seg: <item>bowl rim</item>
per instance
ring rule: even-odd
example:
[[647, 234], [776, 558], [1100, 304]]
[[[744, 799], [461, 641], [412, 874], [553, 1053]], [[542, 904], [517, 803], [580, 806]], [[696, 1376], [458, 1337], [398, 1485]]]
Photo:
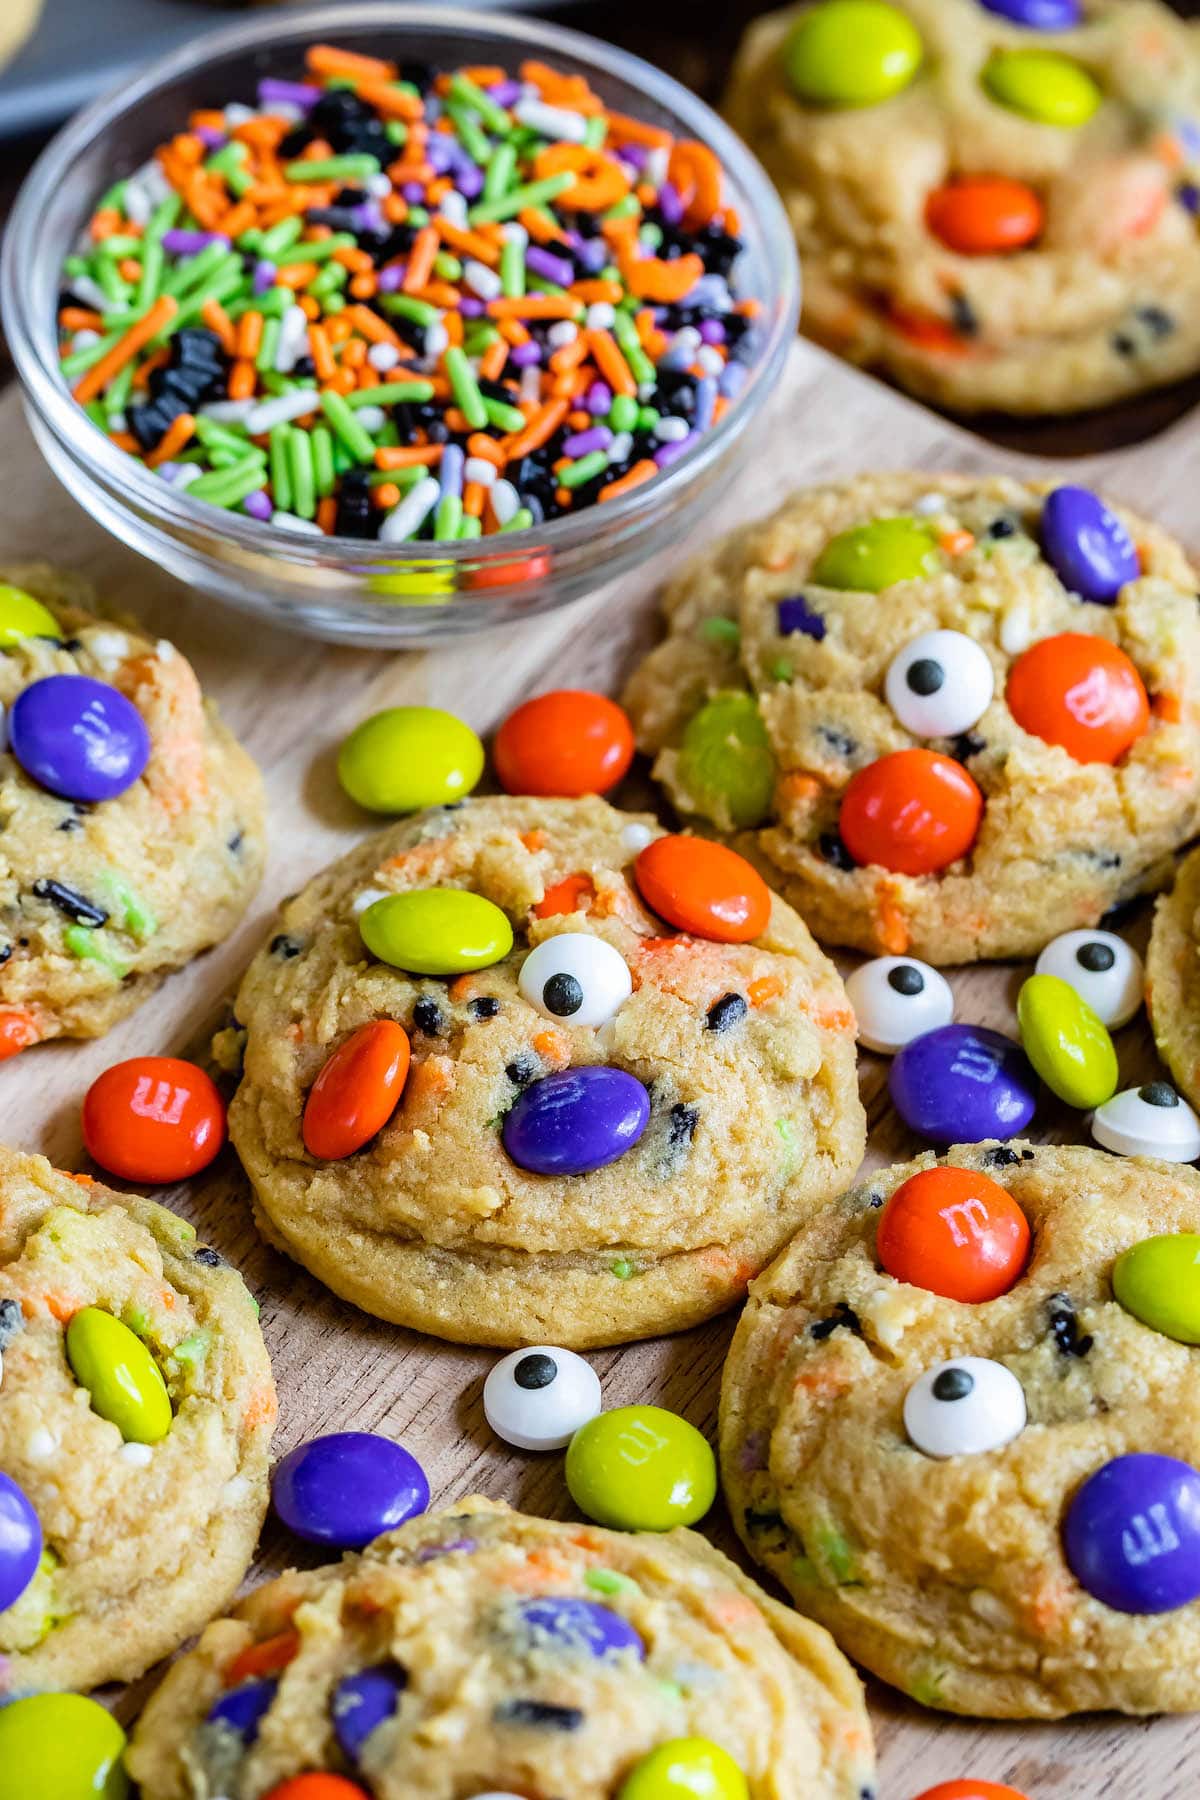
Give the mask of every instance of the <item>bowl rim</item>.
[[115, 445], [74, 400], [59, 371], [55, 320], [36, 315], [24, 272], [38, 262], [38, 226], [51, 197], [99, 134], [131, 114], [155, 91], [212, 58], [277, 46], [281, 56], [294, 46], [376, 27], [437, 30], [512, 46], [514, 55], [541, 52], [624, 81], [679, 118], [691, 133], [712, 147], [754, 211], [765, 250], [763, 262], [773, 321], [747, 379], [722, 418], [666, 470], [605, 506], [605, 525], [628, 530], [687, 490], [693, 478], [732, 445], [767, 394], [795, 332], [799, 315], [800, 269], [792, 231], [780, 198], [752, 152], [707, 102], [646, 60], [585, 33], [533, 17], [458, 6], [430, 6], [415, 0], [356, 0], [355, 4], [306, 7], [282, 16], [268, 12], [193, 38], [103, 94], [66, 124], [42, 151], [20, 188], [0, 252], [0, 306], [16, 370], [26, 396], [50, 430], [122, 502], [151, 512], [161, 525], [192, 538], [214, 536], [250, 555], [351, 574], [432, 564], [504, 567], [531, 550], [566, 553], [581, 548], [594, 530], [593, 507], [519, 530], [472, 540], [386, 543], [289, 530], [236, 511], [201, 505]]

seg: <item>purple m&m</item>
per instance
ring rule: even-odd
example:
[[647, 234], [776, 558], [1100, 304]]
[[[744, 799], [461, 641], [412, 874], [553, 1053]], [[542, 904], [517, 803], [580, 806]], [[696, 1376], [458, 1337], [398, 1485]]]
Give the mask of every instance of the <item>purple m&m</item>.
[[112, 685], [79, 674], [55, 674], [34, 682], [17, 697], [10, 714], [10, 742], [15, 759], [33, 780], [57, 795], [72, 801], [97, 802], [118, 797], [140, 777], [150, 756], [150, 737], [143, 719], [131, 702]]
[[645, 1658], [645, 1647], [639, 1634], [625, 1619], [608, 1607], [583, 1598], [556, 1595], [540, 1597], [523, 1602], [519, 1610], [522, 1630], [530, 1648], [550, 1647], [570, 1653], [583, 1653], [599, 1659], [631, 1651], [639, 1661]]
[[526, 1087], [505, 1118], [502, 1142], [513, 1162], [527, 1171], [546, 1175], [573, 1175], [591, 1172], [616, 1160], [640, 1139], [650, 1116], [650, 1097], [644, 1085], [629, 1073], [603, 1065], [573, 1067], [550, 1075]]
[[1136, 1453], [1113, 1458], [1084, 1482], [1070, 1504], [1063, 1526], [1065, 1555], [1070, 1568], [1086, 1591], [1105, 1605], [1128, 1614], [1150, 1614], [1176, 1609], [1200, 1597], [1200, 1471], [1180, 1459], [1158, 1454]]
[[335, 1735], [344, 1755], [352, 1762], [357, 1762], [367, 1740], [379, 1726], [394, 1715], [407, 1682], [405, 1671], [396, 1664], [388, 1664], [363, 1669], [342, 1679], [335, 1690], [332, 1705], [332, 1718]]
[[981, 1026], [951, 1024], [924, 1034], [904, 1046], [893, 1061], [889, 1075], [889, 1094], [908, 1127], [934, 1143], [977, 1142], [990, 1138], [1007, 1139], [1023, 1130], [1035, 1114], [1038, 1078], [1019, 1044], [1002, 1034]]
[[979, 0], [985, 10], [1028, 29], [1052, 32], [1070, 30], [1082, 22], [1082, 12], [1079, 0]]
[[1042, 551], [1068, 589], [1085, 600], [1100, 604], [1114, 604], [1124, 584], [1136, 580], [1141, 573], [1138, 552], [1126, 528], [1091, 490], [1070, 484], [1057, 487], [1048, 497], [1043, 508], [1041, 535]]
[[273, 1702], [278, 1688], [278, 1681], [269, 1678], [246, 1681], [233, 1688], [218, 1698], [207, 1714], [207, 1723], [224, 1727], [241, 1739], [247, 1745], [254, 1743], [258, 1736], [262, 1720]]
[[328, 1433], [296, 1447], [278, 1464], [272, 1481], [272, 1502], [278, 1518], [298, 1536], [312, 1542], [344, 1549], [358, 1549], [427, 1509], [430, 1493], [427, 1477], [416, 1459], [396, 1441], [371, 1432]]
[[36, 1513], [26, 1494], [12, 1478], [0, 1472], [0, 1613], [15, 1603], [27, 1589], [38, 1569], [43, 1547], [42, 1530]]

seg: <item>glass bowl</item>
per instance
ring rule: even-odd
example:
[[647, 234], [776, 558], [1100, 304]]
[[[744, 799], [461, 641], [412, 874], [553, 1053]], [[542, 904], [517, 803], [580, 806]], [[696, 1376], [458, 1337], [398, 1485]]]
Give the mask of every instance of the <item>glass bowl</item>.
[[[791, 230], [770, 181], [734, 133], [696, 96], [640, 59], [563, 27], [517, 16], [407, 4], [317, 6], [280, 17], [269, 12], [194, 40], [80, 113], [47, 146], [21, 190], [7, 233], [0, 278], [4, 320], [31, 427], [49, 466], [77, 500], [116, 537], [190, 584], [247, 613], [325, 639], [394, 648], [422, 645], [556, 608], [594, 590], [686, 532], [689, 522], [744, 451], [747, 429], [774, 386], [798, 320], [799, 276]], [[608, 105], [709, 145], [725, 168], [727, 200], [738, 210], [745, 247], [737, 269], [738, 291], [760, 301], [756, 362], [722, 419], [666, 471], [612, 501], [529, 529], [449, 544], [393, 545], [295, 533], [190, 499], [114, 445], [73, 400], [59, 372], [55, 321], [61, 271], [102, 190], [142, 164], [192, 110], [251, 96], [261, 76], [296, 76], [307, 44], [326, 40], [381, 56], [452, 66], [465, 62], [515, 66], [527, 56], [585, 76]]]

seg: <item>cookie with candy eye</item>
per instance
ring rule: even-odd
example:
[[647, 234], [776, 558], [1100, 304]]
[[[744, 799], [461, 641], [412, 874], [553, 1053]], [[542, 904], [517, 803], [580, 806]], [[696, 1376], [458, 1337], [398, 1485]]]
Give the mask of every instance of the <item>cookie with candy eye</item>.
[[138, 1005], [166, 974], [231, 933], [259, 885], [265, 853], [264, 801], [259, 772], [203, 697], [191, 666], [171, 644], [97, 617], [87, 584], [40, 564], [0, 571], [0, 624], [0, 775], [0, 1060], [53, 1037], [97, 1037]]
[[1200, 246], [1195, 227], [1193, 120], [1200, 114], [1200, 52], [1189, 26], [1164, 0], [1110, 0], [1101, 10], [1064, 0], [807, 0], [756, 19], [742, 39], [724, 110], [767, 168], [787, 203], [805, 271], [803, 328], [849, 361], [882, 369], [915, 393], [960, 412], [1072, 413], [1156, 387], [1200, 368]]
[[0, 1149], [0, 1213], [6, 1228], [0, 1255], [0, 1470], [0, 1694], [94, 1686], [137, 1677], [195, 1632], [236, 1590], [251, 1560], [266, 1509], [268, 1450], [276, 1412], [275, 1391], [253, 1301], [237, 1273], [196, 1241], [193, 1227], [154, 1202], [60, 1174], [41, 1158]]
[[389, 1532], [359, 1555], [267, 1583], [206, 1630], [193, 1650], [174, 1664], [134, 1728], [126, 1764], [143, 1800], [199, 1800], [202, 1794], [289, 1794], [298, 1776], [332, 1795], [368, 1793], [376, 1800], [511, 1800], [536, 1793], [580, 1800], [651, 1800], [667, 1792], [702, 1793], [719, 1800], [860, 1800], [874, 1793], [871, 1733], [860, 1682], [826, 1633], [770, 1597], [715, 1548], [693, 1532], [642, 1533], [531, 1518], [487, 1499], [469, 1498]]
[[[1148, 522], [1076, 484], [907, 471], [797, 491], [771, 518], [742, 530], [683, 570], [664, 595], [667, 635], [634, 673], [624, 696], [641, 748], [678, 813], [749, 858], [823, 941], [937, 965], [1037, 954], [1054, 937], [1096, 925], [1114, 907], [1169, 880], [1173, 853], [1200, 828], [1200, 801], [1191, 773], [1200, 758], [1200, 623], [1193, 596], [1197, 579], [1179, 546]], [[1137, 969], [1124, 954], [1098, 998], [1115, 1019], [1131, 1005]], [[699, 728], [720, 739], [701, 760], [692, 743]]]
[[839, 976], [797, 918], [739, 852], [617, 811], [597, 797], [508, 796], [423, 812], [371, 838], [288, 902], [243, 981], [235, 1012], [245, 1036], [240, 1086], [229, 1111], [229, 1135], [252, 1180], [262, 1231], [344, 1297], [383, 1317], [453, 1339], [516, 1347], [549, 1339], [568, 1351], [689, 1326], [733, 1303], [797, 1222], [851, 1176], [865, 1136], [854, 1071], [854, 1017]]
[[1191, 1522], [1200, 1481], [1200, 1178], [1194, 1170], [1071, 1147], [1015, 1142], [972, 1145], [873, 1174], [810, 1221], [753, 1288], [726, 1361], [721, 1408], [721, 1469], [731, 1515], [748, 1550], [857, 1661], [928, 1706], [991, 1718], [1049, 1717], [1108, 1708], [1134, 1713], [1196, 1710], [1200, 1681], [1187, 1651], [1200, 1622], [1200, 1541]]

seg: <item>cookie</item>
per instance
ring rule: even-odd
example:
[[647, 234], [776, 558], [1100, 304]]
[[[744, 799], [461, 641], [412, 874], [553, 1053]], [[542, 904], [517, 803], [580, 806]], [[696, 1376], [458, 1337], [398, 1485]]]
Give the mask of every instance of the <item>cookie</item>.
[[881, 369], [920, 396], [959, 410], [997, 409], [1014, 414], [1073, 413], [1170, 382], [1200, 367], [1200, 33], [1158, 0], [1113, 0], [1083, 16], [1073, 0], [1041, 8], [1060, 28], [1037, 29], [1033, 0], [900, 0], [830, 0], [771, 13], [751, 26], [738, 55], [725, 110], [780, 187], [802, 251], [805, 330], [852, 361]]
[[259, 885], [265, 852], [264, 800], [259, 772], [202, 696], [191, 665], [165, 639], [152, 644], [126, 624], [113, 625], [88, 610], [94, 596], [84, 581], [40, 564], [0, 570], [0, 699], [9, 727], [0, 754], [0, 1058], [52, 1037], [96, 1037], [135, 1008], [164, 976], [233, 931]]
[[197, 1648], [174, 1667], [140, 1718], [127, 1763], [144, 1800], [195, 1800], [222, 1792], [256, 1800], [299, 1771], [334, 1771], [377, 1800], [452, 1800], [502, 1789], [594, 1800], [662, 1791], [649, 1780], [655, 1751], [680, 1739], [703, 1740], [726, 1781], [695, 1786], [694, 1791], [769, 1800], [872, 1800], [872, 1748], [860, 1684], [827, 1635], [770, 1598], [706, 1541], [686, 1530], [655, 1537], [528, 1518], [487, 1500], [468, 1499], [450, 1511], [414, 1520], [334, 1567], [283, 1575], [206, 1630]]
[[1015, 1144], [952, 1148], [942, 1164], [929, 1155], [877, 1174], [811, 1220], [753, 1288], [724, 1370], [721, 1463], [733, 1520], [751, 1554], [783, 1583], [800, 1609], [828, 1627], [848, 1654], [925, 1705], [996, 1718], [1052, 1717], [1095, 1708], [1147, 1714], [1199, 1706], [1200, 1578], [1200, 1413], [1196, 1384], [1200, 1310], [1196, 1265], [1200, 1180], [1193, 1170], [1086, 1149]]
[[674, 805], [751, 856], [823, 941], [939, 964], [1033, 954], [1059, 932], [1096, 923], [1107, 910], [1170, 879], [1170, 854], [1198, 829], [1200, 631], [1193, 572], [1177, 544], [1151, 524], [1077, 486], [994, 477], [890, 473], [798, 492], [768, 519], [730, 536], [682, 571], [664, 594], [668, 637], [636, 671], [625, 697], [641, 743]]
[[0, 1512], [29, 1528], [29, 1565], [21, 1567], [20, 1532], [0, 1538], [0, 1696], [47, 1689], [84, 1689], [137, 1676], [195, 1632], [232, 1597], [252, 1557], [267, 1504], [267, 1457], [276, 1411], [275, 1389], [253, 1302], [239, 1276], [182, 1219], [151, 1201], [56, 1171], [42, 1158], [0, 1149]]
[[1183, 1094], [1200, 1106], [1200, 851], [1195, 851], [1181, 862], [1173, 889], [1157, 902], [1146, 960], [1146, 997], [1157, 1048]]
[[[702, 866], [718, 847], [697, 839], [666, 839], [651, 817], [622, 814], [598, 799], [499, 798], [423, 813], [368, 839], [289, 902], [244, 980], [234, 1008], [244, 1040], [243, 1076], [229, 1113], [230, 1135], [253, 1185], [263, 1233], [339, 1294], [376, 1315], [453, 1340], [497, 1344], [603, 1345], [690, 1326], [731, 1304], [799, 1222], [846, 1183], [862, 1156], [865, 1123], [855, 1081], [854, 1022], [840, 979], [797, 917], [740, 858], [719, 850], [754, 906], [740, 925], [706, 917], [704, 880], [670, 895], [672, 846]], [[674, 932], [640, 895], [635, 862], [658, 905], [695, 924]], [[470, 933], [475, 959], [455, 960]]]

